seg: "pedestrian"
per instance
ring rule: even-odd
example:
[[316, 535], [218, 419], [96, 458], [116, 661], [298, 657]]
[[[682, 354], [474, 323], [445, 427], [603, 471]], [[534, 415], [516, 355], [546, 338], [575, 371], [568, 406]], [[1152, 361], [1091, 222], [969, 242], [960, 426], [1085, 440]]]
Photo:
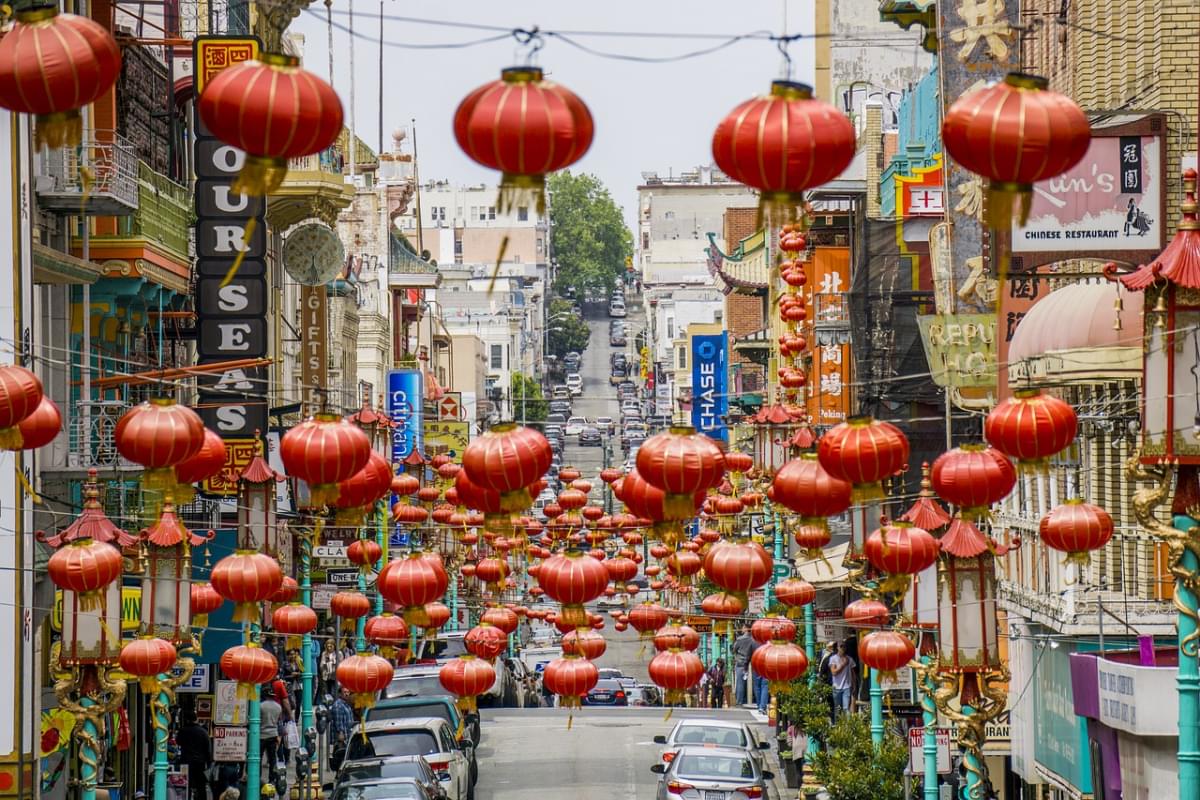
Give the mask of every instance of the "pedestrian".
[[[764, 677], [755, 672], [754, 677], [754, 700], [760, 713], [767, 713], [770, 700], [770, 688], [769, 681]], [[760, 643], [759, 647], [766, 646]]]
[[735, 703], [739, 706], [745, 705], [747, 701], [747, 671], [752, 655], [758, 644], [750, 634], [750, 625], [744, 625], [740, 636], [735, 640], [731, 648], [734, 656], [734, 683]]
[[831, 721], [834, 719], [834, 704], [832, 692], [832, 672], [830, 666], [830, 661], [836, 654], [836, 641], [827, 642], [819, 663], [818, 672], [818, 680], [830, 689], [827, 695], [827, 701], [829, 708], [829, 713]]
[[260, 756], [267, 767], [267, 774], [272, 773], [276, 768], [278, 757], [279, 724], [282, 713], [282, 706], [275, 699], [273, 686], [269, 685], [263, 688], [263, 697], [260, 703], [260, 731], [261, 751]]
[[286, 733], [288, 725], [294, 722], [293, 708], [290, 700], [285, 681], [278, 677], [271, 684], [275, 699], [281, 705], [281, 712], [278, 724], [279, 729], [278, 733], [277, 758], [280, 762], [287, 763], [289, 756], [289, 745]]
[[326, 639], [319, 663], [319, 676], [326, 693], [335, 695], [336, 675], [336, 669], [340, 662], [340, 656], [331, 637]]
[[242, 764], [238, 762], [223, 762], [218, 764], [211, 784], [213, 797], [221, 800], [231, 791], [237, 793], [232, 800], [236, 800], [241, 795], [237, 788], [242, 781]]
[[835, 715], [840, 712], [848, 712], [851, 707], [851, 692], [853, 687], [852, 676], [855, 663], [846, 653], [846, 645], [844, 641], [838, 643], [837, 652], [830, 658], [830, 668], [834, 701]]
[[336, 771], [344, 757], [347, 745], [353, 733], [354, 723], [354, 714], [351, 702], [351, 691], [343, 686], [331, 709], [330, 734], [332, 744], [330, 748], [330, 771]]
[[717, 658], [707, 671], [708, 681], [708, 703], [710, 708], [722, 708], [724, 698], [724, 686], [726, 675], [724, 658]]
[[188, 779], [190, 800], [207, 800], [208, 795], [206, 771], [212, 762], [211, 748], [208, 733], [199, 723], [194, 712], [186, 710], [181, 713], [181, 725], [175, 737], [180, 750], [180, 761], [188, 767]]

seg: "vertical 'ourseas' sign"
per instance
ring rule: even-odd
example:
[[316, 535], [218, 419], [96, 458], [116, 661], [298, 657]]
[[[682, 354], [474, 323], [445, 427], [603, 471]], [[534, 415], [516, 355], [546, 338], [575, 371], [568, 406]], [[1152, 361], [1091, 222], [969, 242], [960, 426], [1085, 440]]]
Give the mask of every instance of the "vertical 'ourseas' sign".
[[[230, 368], [200, 376], [198, 411], [207, 426], [226, 440], [232, 468], [253, 452], [255, 433], [267, 431], [267, 367], [235, 368], [234, 362], [267, 357], [268, 350], [265, 199], [232, 193], [231, 184], [244, 162], [245, 153], [209, 135], [197, 115], [194, 148], [196, 206], [196, 275], [197, 352], [199, 365], [229, 363]], [[224, 68], [256, 57], [260, 49], [256, 39], [243, 37], [198, 37], [194, 43], [195, 87], [197, 97], [203, 92], [205, 83]], [[204, 487], [211, 494], [226, 495], [236, 492], [236, 485], [216, 478]]]

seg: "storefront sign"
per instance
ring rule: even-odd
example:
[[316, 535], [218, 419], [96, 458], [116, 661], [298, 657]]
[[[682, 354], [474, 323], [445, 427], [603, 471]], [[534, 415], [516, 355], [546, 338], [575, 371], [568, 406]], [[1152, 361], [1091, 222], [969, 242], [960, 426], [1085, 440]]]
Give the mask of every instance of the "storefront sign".
[[1057, 648], [1046, 647], [1038, 656], [1039, 662], [1031, 691], [1034, 699], [1035, 743], [1034, 753], [1036, 769], [1042, 773], [1048, 773], [1073, 786], [1082, 793], [1092, 792], [1092, 771], [1085, 720], [1075, 714], [1068, 650], [1061, 646]]
[[[175, 692], [196, 693], [205, 693], [209, 691], [210, 678], [212, 665], [204, 663], [195, 663], [192, 673], [188, 680], [176, 687]], [[177, 676], [182, 675], [182, 668], [177, 665], [172, 670], [172, 675]]]
[[[327, 348], [328, 332], [327, 289], [323, 286], [301, 286], [301, 346], [302, 386], [306, 394], [316, 388], [325, 388], [328, 384], [328, 352]], [[310, 403], [314, 400], [310, 397], [305, 397]]]
[[241, 762], [246, 760], [248, 730], [242, 727], [214, 726], [213, 731], [212, 742], [213, 760], [217, 762]]
[[727, 382], [728, 332], [717, 334], [691, 336], [691, 342], [693, 403], [692, 408], [692, 424], [697, 431], [719, 441], [726, 441], [728, 434], [726, 418], [728, 411]]
[[1171, 668], [1146, 667], [1096, 658], [1096, 662], [1100, 722], [1110, 727], [1140, 736], [1178, 736], [1179, 706]]
[[[196, 177], [196, 344], [199, 365], [264, 357], [268, 354], [265, 198], [233, 194], [230, 185], [245, 161], [245, 153], [211, 136], [198, 118], [193, 154]], [[233, 445], [252, 442], [256, 432], [267, 431], [266, 366], [213, 373], [200, 381], [197, 409], [207, 426]], [[194, 42], [196, 93], [201, 93], [205, 82], [222, 69], [257, 56], [257, 39], [229, 37], [200, 37]], [[230, 495], [236, 490], [231, 484], [209, 482], [202, 488], [209, 494]]]
[[[139, 629], [141, 622], [141, 599], [142, 593], [140, 588], [123, 587], [121, 591], [121, 631], [125, 634]], [[50, 620], [51, 629], [56, 632], [61, 632], [63, 619], [63, 593], [60, 589], [55, 591], [55, 601]]]
[[392, 446], [391, 459], [394, 464], [402, 463], [415, 450], [421, 451], [423, 404], [423, 376], [419, 370], [393, 370], [388, 373], [388, 389], [386, 399], [386, 410], [395, 427], [392, 433]]
[[1076, 166], [1061, 176], [1035, 184], [1029, 218], [1024, 226], [1014, 225], [1012, 243], [1013, 252], [1066, 252], [1078, 254], [1093, 251], [1104, 253], [1117, 250], [1159, 250], [1162, 246], [1163, 223], [1160, 142], [1157, 136], [1111, 136], [1093, 135], [1087, 154]]
[[461, 419], [462, 411], [462, 396], [461, 392], [446, 392], [442, 398], [437, 402], [437, 408], [438, 420], [443, 421], [457, 421]]
[[235, 726], [245, 726], [248, 721], [247, 710], [248, 702], [246, 698], [239, 698], [237, 694], [237, 682], [232, 680], [217, 680], [214, 695], [213, 719], [214, 725]]
[[941, 387], [949, 386], [957, 388], [978, 387], [994, 388], [997, 378], [997, 360], [996, 317], [989, 314], [919, 315], [917, 319], [926, 356], [934, 383]]
[[[909, 728], [908, 734], [910, 757], [908, 769], [911, 774], [924, 774], [924, 727]], [[936, 732], [937, 754], [937, 773], [945, 774], [951, 772], [950, 748], [951, 732], [949, 728], [937, 728]]]
[[454, 459], [460, 459], [470, 440], [469, 422], [426, 421], [423, 426], [424, 452], [428, 459], [441, 454], [447, 455]]

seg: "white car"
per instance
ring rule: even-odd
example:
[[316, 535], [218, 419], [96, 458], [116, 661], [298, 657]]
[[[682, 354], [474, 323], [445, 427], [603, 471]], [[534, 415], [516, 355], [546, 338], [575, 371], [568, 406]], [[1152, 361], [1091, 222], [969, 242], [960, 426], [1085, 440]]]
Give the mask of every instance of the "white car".
[[583, 377], [578, 373], [572, 373], [566, 377], [566, 385], [569, 391], [572, 396], [578, 396], [582, 394], [583, 388]]
[[662, 746], [661, 760], [669, 763], [681, 747], [691, 746], [735, 748], [745, 750], [758, 765], [761, 770], [764, 766], [763, 751], [768, 750], [770, 746], [769, 742], [759, 740], [752, 727], [743, 722], [713, 718], [692, 718], [679, 720], [667, 736], [654, 736], [654, 742]]
[[611, 436], [615, 432], [615, 422], [613, 418], [608, 416], [598, 416], [594, 422], [595, 426], [605, 431]]
[[357, 730], [347, 743], [346, 759], [355, 760], [385, 757], [419, 755], [424, 757], [436, 775], [450, 800], [466, 800], [473, 795], [469, 761], [457, 742], [454, 731], [446, 720], [434, 717], [419, 718], [368, 721]]
[[623, 303], [611, 302], [609, 308], [609, 316], [611, 317], [622, 318], [626, 316], [626, 308]]
[[569, 417], [564, 428], [565, 435], [569, 437], [574, 436], [578, 436], [579, 434], [587, 424], [586, 418], [581, 416]]

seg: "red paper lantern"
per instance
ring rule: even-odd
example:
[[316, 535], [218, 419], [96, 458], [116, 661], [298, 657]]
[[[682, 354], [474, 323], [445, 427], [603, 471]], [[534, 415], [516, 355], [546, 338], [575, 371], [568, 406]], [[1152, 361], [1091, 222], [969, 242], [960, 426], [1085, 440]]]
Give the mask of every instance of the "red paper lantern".
[[637, 564], [630, 559], [621, 557], [604, 560], [604, 565], [612, 582], [619, 584], [624, 584], [636, 577], [638, 570]]
[[587, 695], [598, 681], [598, 670], [594, 663], [587, 659], [574, 656], [566, 656], [552, 660], [543, 670], [543, 685], [560, 698], [560, 707], [577, 708], [581, 706], [582, 697]]
[[342, 660], [338, 665], [335, 673], [338, 684], [352, 692], [352, 703], [356, 709], [370, 708], [374, 704], [377, 693], [387, 688], [394, 675], [394, 667], [386, 658], [372, 654], [358, 653]]
[[654, 645], [657, 651], [667, 650], [672, 648], [693, 651], [700, 646], [700, 634], [690, 626], [677, 623], [669, 623], [658, 630], [654, 636]]
[[787, 688], [790, 683], [803, 675], [808, 666], [808, 659], [803, 649], [793, 643], [774, 641], [756, 649], [751, 656], [751, 665], [755, 674], [760, 675], [769, 681], [769, 687], [772, 692], [778, 692]]
[[647, 666], [650, 680], [665, 690], [664, 702], [669, 705], [679, 704], [685, 701], [688, 690], [697, 685], [704, 672], [704, 665], [695, 653], [688, 651], [669, 649], [657, 653]]
[[450, 620], [451, 614], [449, 607], [440, 602], [434, 601], [424, 605], [424, 622], [419, 624], [424, 629], [426, 637], [431, 637]]
[[285, 604], [294, 601], [299, 593], [299, 585], [296, 579], [285, 575], [278, 589], [270, 596], [269, 601], [273, 603]]
[[788, 461], [777, 472], [772, 482], [775, 502], [781, 503], [802, 517], [802, 524], [826, 526], [826, 517], [842, 514], [850, 507], [852, 486], [849, 481], [836, 478], [826, 472], [815, 454], [805, 454], [798, 458]]
[[371, 453], [370, 439], [362, 429], [334, 414], [320, 413], [285, 432], [280, 444], [280, 455], [287, 474], [304, 480], [309, 486], [311, 494], [310, 503], [315, 507], [331, 504], [336, 499], [339, 483], [350, 478], [365, 466]]
[[809, 582], [799, 578], [789, 577], [776, 584], [773, 590], [776, 600], [787, 608], [789, 617], [793, 616], [800, 608], [815, 601], [816, 597], [816, 588]]
[[978, 518], [987, 513], [988, 507], [1007, 496], [1017, 481], [1015, 469], [1005, 456], [996, 449], [980, 444], [967, 444], [942, 454], [934, 462], [931, 473], [931, 482], [934, 489], [943, 499], [959, 507], [961, 515], [967, 518]]
[[604, 468], [599, 474], [600, 479], [605, 483], [611, 484], [622, 477], [623, 473], [619, 468]]
[[1048, 458], [1060, 452], [1070, 445], [1077, 433], [1077, 415], [1072, 406], [1060, 399], [1036, 390], [1016, 391], [1013, 396], [999, 403], [985, 418], [984, 435], [989, 444], [1007, 456], [1017, 460], [1018, 465], [1037, 466], [1045, 464]]
[[881, 672], [884, 677], [894, 678], [896, 672], [913, 660], [916, 654], [915, 645], [906, 635], [894, 630], [881, 630], [867, 633], [859, 643], [858, 651], [860, 659], [865, 666]]
[[507, 562], [500, 558], [488, 557], [480, 560], [476, 566], [475, 577], [487, 584], [494, 591], [501, 590], [509, 572], [509, 568]]
[[690, 585], [692, 576], [700, 572], [704, 562], [702, 558], [696, 553], [685, 550], [681, 550], [673, 553], [667, 557], [665, 564], [668, 571], [683, 586]]
[[122, 647], [119, 658], [120, 667], [125, 672], [138, 678], [142, 691], [146, 693], [158, 693], [158, 676], [170, 672], [177, 660], [177, 652], [175, 646], [160, 638], [144, 636], [128, 642]]
[[15, 112], [37, 115], [36, 146], [56, 148], [81, 143], [82, 125], [79, 109], [97, 100], [114, 85], [121, 69], [121, 52], [113, 36], [101, 25], [87, 17], [59, 12], [56, 7], [37, 6], [16, 12], [16, 21], [0, 42], [0, 106]]
[[506, 607], [499, 606], [486, 609], [480, 619], [481, 623], [486, 623], [493, 626], [503, 632], [506, 636], [515, 633], [519, 625], [519, 617], [515, 611]]
[[302, 636], [313, 632], [318, 624], [318, 619], [315, 611], [308, 607], [299, 603], [292, 603], [278, 607], [272, 614], [272, 627], [276, 632], [290, 636]]
[[193, 627], [206, 627], [208, 615], [220, 607], [225, 600], [215, 590], [209, 582], [203, 583], [191, 583], [190, 588], [190, 601], [189, 608], [192, 615], [192, 621]]
[[463, 471], [475, 485], [501, 493], [501, 511], [518, 512], [533, 503], [527, 487], [539, 480], [549, 467], [554, 453], [544, 435], [533, 429], [513, 423], [503, 423], [494, 426], [469, 444], [463, 454]]
[[469, 652], [479, 658], [491, 661], [504, 652], [508, 644], [506, 634], [498, 628], [486, 623], [482, 623], [468, 630], [464, 637], [464, 645]]
[[330, 612], [334, 615], [346, 619], [356, 619], [366, 616], [371, 610], [370, 600], [362, 593], [355, 591], [339, 591], [333, 595], [330, 601]]
[[102, 590], [121, 576], [123, 564], [120, 551], [110, 544], [87, 538], [79, 538], [56, 550], [48, 560], [47, 571], [52, 581], [58, 588], [73, 592], [79, 596], [79, 608], [83, 611], [93, 611], [99, 609], [102, 603]]
[[62, 421], [61, 414], [56, 404], [47, 396], [43, 395], [40, 402], [32, 413], [19, 421], [17, 428], [21, 438], [20, 449], [28, 450], [36, 449], [46, 445], [53, 441], [62, 429]]
[[576, 551], [571, 551], [565, 554], [553, 556], [542, 563], [537, 576], [538, 584], [552, 600], [559, 602], [563, 606], [561, 614], [569, 624], [587, 625], [587, 618], [583, 606], [601, 596], [609, 581], [607, 570], [603, 564]]
[[[227, 451], [223, 440], [215, 431], [204, 428], [201, 446], [193, 455], [174, 466], [175, 479], [178, 484], [185, 485], [196, 484], [218, 475], [226, 467]], [[183, 498], [175, 497], [176, 502], [184, 502]]]
[[935, 563], [940, 552], [937, 540], [926, 531], [906, 522], [897, 522], [870, 533], [864, 545], [864, 554], [869, 563], [880, 571], [892, 577], [881, 584], [881, 589], [886, 592], [902, 591], [908, 587], [911, 577]]
[[275, 678], [278, 670], [278, 662], [272, 654], [264, 650], [256, 643], [245, 645], [239, 645], [226, 650], [222, 655], [219, 662], [220, 668], [225, 675], [238, 682], [237, 696], [247, 699], [255, 695], [255, 687], [268, 682]]
[[283, 575], [279, 563], [273, 558], [265, 554], [249, 550], [239, 550], [217, 562], [211, 571], [210, 581], [213, 587], [222, 597], [235, 603], [236, 607], [232, 618], [234, 622], [260, 622], [259, 604], [270, 599], [283, 583]]
[[887, 624], [889, 617], [888, 607], [878, 600], [864, 598], [853, 601], [847, 605], [844, 611], [844, 620], [848, 626], [859, 628], [881, 627]]
[[1090, 561], [1089, 551], [1101, 548], [1111, 539], [1114, 530], [1113, 519], [1104, 509], [1077, 498], [1073, 498], [1054, 508], [1040, 521], [1039, 532], [1042, 541], [1047, 547], [1068, 553], [1068, 560], [1083, 565]]
[[171, 469], [195, 455], [204, 444], [205, 429], [200, 418], [192, 409], [178, 404], [171, 398], [155, 398], [144, 402], [126, 412], [118, 421], [114, 431], [114, 443], [122, 456], [146, 468], [142, 483], [145, 487], [166, 490], [173, 488], [176, 479]]
[[959, 97], [946, 112], [942, 124], [942, 140], [947, 153], [965, 168], [989, 180], [992, 197], [989, 204], [996, 227], [1006, 227], [1011, 213], [1011, 198], [1014, 194], [1022, 197], [1020, 216], [1022, 223], [1027, 216], [1033, 184], [1065, 173], [1085, 156], [1090, 142], [1090, 127], [1086, 116], [1076, 103], [1063, 94], [1048, 90], [1048, 81], [1041, 77], [1011, 72], [1004, 80]]
[[364, 623], [364, 637], [367, 641], [380, 647], [380, 653], [386, 658], [393, 658], [396, 650], [407, 648], [410, 636], [410, 630], [404, 619], [387, 612], [371, 617]]
[[358, 565], [363, 571], [368, 571], [374, 567], [382, 557], [382, 548], [374, 539], [356, 539], [346, 548], [346, 558], [353, 564]]
[[725, 472], [724, 455], [715, 441], [687, 426], [673, 426], [668, 431], [649, 437], [637, 451], [637, 473], [648, 483], [666, 494], [665, 505], [668, 515], [675, 516], [671, 509], [674, 503], [683, 505], [680, 511], [685, 517], [694, 509], [693, 499], [695, 495], [715, 487], [721, 483]]
[[586, 153], [592, 142], [594, 127], [590, 112], [581, 99], [564, 86], [545, 80], [541, 68], [527, 66], [503, 69], [499, 80], [487, 83], [468, 94], [459, 105], [454, 116], [454, 133], [459, 146], [473, 160], [482, 165], [502, 172], [500, 205], [502, 209], [515, 208], [520, 192], [534, 192], [538, 209], [543, 207], [544, 174], [569, 167]]
[[269, 194], [279, 187], [287, 173], [287, 160], [320, 152], [333, 144], [342, 130], [343, 116], [342, 106], [333, 88], [318, 76], [301, 68], [297, 57], [275, 53], [262, 53], [258, 57], [226, 68], [208, 82], [199, 100], [198, 113], [213, 136], [246, 152], [245, 163], [232, 187], [235, 193], [259, 196]]
[[415, 553], [405, 558], [391, 561], [380, 571], [376, 581], [377, 589], [385, 599], [404, 609], [404, 618], [410, 624], [421, 625], [426, 619], [424, 606], [442, 596], [449, 584], [449, 580], [443, 567]]
[[792, 641], [795, 637], [797, 630], [795, 623], [784, 617], [764, 617], [754, 621], [751, 626], [751, 635], [756, 642], [765, 643], [775, 640]]
[[436, 500], [439, 493], [435, 487], [421, 487], [420, 482], [417, 477], [408, 473], [402, 472], [391, 477], [390, 488], [391, 492], [401, 497], [411, 495], [418, 492], [423, 488], [427, 488], [435, 492], [431, 500]]
[[719, 124], [714, 133], [712, 147], [714, 160], [723, 172], [735, 180], [759, 190], [768, 205], [795, 207], [802, 202], [801, 193], [837, 178], [850, 163], [855, 153], [855, 134], [851, 121], [831, 105], [813, 97], [811, 86], [780, 80], [773, 82], [769, 95], [752, 98], [735, 107]]
[[807, 560], [813, 560], [822, 557], [822, 549], [831, 542], [832, 535], [827, 525], [819, 524], [801, 524], [793, 529], [793, 538]]
[[561, 642], [561, 648], [564, 655], [575, 655], [592, 660], [600, 658], [606, 651], [607, 645], [603, 635], [594, 630], [583, 628], [569, 631], [563, 635]]
[[446, 690], [459, 698], [457, 704], [464, 713], [473, 713], [477, 709], [476, 697], [487, 692], [495, 682], [496, 674], [491, 664], [472, 655], [462, 655], [444, 664], [439, 671], [439, 681]]
[[656, 603], [650, 602], [644, 602], [631, 609], [628, 614], [628, 623], [639, 633], [641, 639], [652, 639], [656, 631], [665, 625], [669, 619], [668, 610]]
[[338, 483], [337, 496], [333, 503], [334, 507], [340, 509], [350, 509], [368, 507], [386, 496], [390, 490], [393, 479], [391, 464], [377, 452], [371, 451], [364, 466], [349, 478]]
[[704, 560], [704, 571], [707, 578], [730, 594], [743, 597], [750, 591], [763, 586], [770, 579], [773, 568], [773, 559], [760, 544], [754, 542], [734, 543], [722, 542], [712, 546]]
[[852, 483], [856, 499], [869, 499], [883, 496], [879, 482], [903, 470], [909, 458], [909, 443], [903, 433], [893, 424], [866, 416], [852, 417], [832, 428], [822, 436], [818, 444], [818, 457], [821, 467], [832, 476]]
[[726, 592], [722, 592], [706, 596], [701, 603], [701, 612], [713, 619], [713, 632], [721, 634], [729, 633], [729, 620], [742, 614], [746, 607], [746, 602], [742, 598]]

